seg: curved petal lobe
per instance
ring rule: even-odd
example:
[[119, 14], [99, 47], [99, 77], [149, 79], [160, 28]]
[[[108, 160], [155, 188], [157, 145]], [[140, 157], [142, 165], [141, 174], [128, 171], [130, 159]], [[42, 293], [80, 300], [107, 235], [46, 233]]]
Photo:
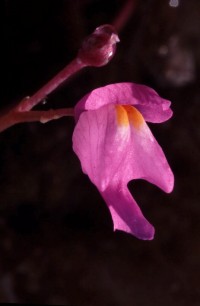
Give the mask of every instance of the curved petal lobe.
[[102, 196], [107, 204], [111, 214], [114, 226], [114, 230], [119, 230], [124, 231], [133, 235], [140, 239], [146, 240], [150, 240], [154, 238], [155, 231], [153, 226], [149, 223], [143, 215], [140, 209], [130, 193], [127, 186], [121, 186], [110, 185], [105, 191], [101, 193]]

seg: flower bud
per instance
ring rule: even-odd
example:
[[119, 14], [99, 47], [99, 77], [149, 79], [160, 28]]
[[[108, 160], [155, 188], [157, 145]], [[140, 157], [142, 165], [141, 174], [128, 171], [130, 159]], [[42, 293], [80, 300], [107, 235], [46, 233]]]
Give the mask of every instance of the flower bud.
[[97, 67], [105, 65], [111, 60], [115, 53], [116, 47], [116, 43], [120, 41], [119, 40], [118, 36], [113, 27], [114, 26], [108, 25], [103, 25], [95, 29], [95, 31], [84, 40], [78, 54], [78, 59], [84, 63], [85, 64], [91, 66], [95, 66]]

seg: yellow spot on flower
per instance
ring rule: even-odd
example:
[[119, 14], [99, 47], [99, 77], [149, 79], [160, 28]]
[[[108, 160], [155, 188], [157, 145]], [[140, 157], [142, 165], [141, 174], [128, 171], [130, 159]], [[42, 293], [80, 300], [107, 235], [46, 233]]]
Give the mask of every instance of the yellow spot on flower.
[[144, 123], [144, 119], [140, 112], [134, 107], [130, 105], [116, 105], [117, 119], [117, 121], [118, 125], [123, 126], [127, 126], [131, 124], [136, 128], [140, 128], [140, 126]]

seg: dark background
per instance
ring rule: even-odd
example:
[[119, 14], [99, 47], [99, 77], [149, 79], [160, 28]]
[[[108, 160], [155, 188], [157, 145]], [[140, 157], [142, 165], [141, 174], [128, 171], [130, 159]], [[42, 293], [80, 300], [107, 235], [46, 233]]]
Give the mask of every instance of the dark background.
[[[179, 7], [173, 7], [169, 5], [170, 0], [140, 0], [131, 18], [119, 35], [121, 40], [114, 58], [107, 66], [100, 68], [87, 68], [72, 78], [47, 98], [46, 104], [38, 105], [37, 109], [46, 109], [73, 106], [85, 94], [95, 88], [111, 83], [126, 81], [141, 83], [151, 86], [162, 96], [172, 101], [174, 117], [166, 123], [150, 126], [156, 138], [163, 148], [175, 175], [175, 187], [173, 193], [168, 195], [144, 181], [135, 181], [130, 183], [130, 189], [146, 216], [157, 230], [154, 241], [141, 241], [130, 235], [120, 232], [112, 232], [112, 222], [107, 208], [96, 188], [82, 172], [79, 161], [72, 150], [73, 118], [65, 118], [45, 124], [35, 123], [17, 125], [1, 133], [0, 138], [0, 302], [38, 303], [92, 306], [108, 305], [165, 306], [200, 305], [200, 162], [200, 12], [200, 0], [179, 0]], [[125, 1], [94, 0], [70, 1], [3, 0], [3, 5], [2, 68], [1, 96], [0, 101], [2, 109], [33, 93], [74, 58], [83, 39], [99, 25], [112, 22]]]

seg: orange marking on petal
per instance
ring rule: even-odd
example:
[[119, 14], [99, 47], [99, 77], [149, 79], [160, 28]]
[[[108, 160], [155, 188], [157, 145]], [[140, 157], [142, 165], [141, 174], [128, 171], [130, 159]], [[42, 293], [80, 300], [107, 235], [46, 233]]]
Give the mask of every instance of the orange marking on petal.
[[138, 128], [144, 123], [144, 119], [142, 115], [135, 107], [129, 105], [125, 105], [123, 106], [127, 112], [129, 118], [129, 122], [136, 128]]
[[128, 126], [129, 124], [129, 120], [128, 115], [126, 111], [122, 105], [116, 105], [117, 119], [118, 126], [119, 125]]
[[117, 121], [118, 125], [120, 125], [127, 126], [131, 124], [136, 128], [140, 128], [140, 126], [144, 123], [144, 119], [141, 113], [134, 107], [130, 105], [116, 105], [117, 117]]

